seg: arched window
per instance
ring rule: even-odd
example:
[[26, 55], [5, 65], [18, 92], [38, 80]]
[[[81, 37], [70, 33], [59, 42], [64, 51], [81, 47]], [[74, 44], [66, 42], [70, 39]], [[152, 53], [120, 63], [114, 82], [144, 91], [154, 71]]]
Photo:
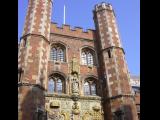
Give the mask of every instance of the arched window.
[[57, 52], [56, 48], [52, 48], [51, 53], [51, 58], [56, 61], [57, 61]]
[[90, 95], [90, 91], [89, 84], [90, 83], [86, 82], [84, 84], [84, 95]]
[[91, 85], [91, 93], [92, 95], [96, 95], [96, 85], [97, 84], [93, 83]]
[[90, 66], [95, 65], [95, 52], [92, 50], [88, 48], [84, 48], [83, 50], [82, 48], [81, 58], [82, 64], [85, 65], [92, 65]]
[[87, 65], [87, 57], [85, 52], [82, 52], [82, 64]]
[[54, 74], [53, 77], [52, 75], [48, 83], [48, 92], [51, 93], [59, 93], [57, 94], [65, 93], [65, 81], [64, 77], [58, 74]]
[[96, 84], [95, 81], [97, 81], [93, 78], [88, 78], [87, 80], [86, 78], [84, 85], [83, 84], [84, 90], [84, 95], [97, 95], [97, 93], [95, 92], [97, 92], [96, 88]]
[[60, 61], [64, 61], [64, 51], [61, 49], [59, 49], [58, 53], [58, 57]]
[[50, 79], [48, 83], [48, 89], [49, 93], [53, 93], [54, 91], [54, 86], [55, 88], [54, 84], [54, 80], [52, 79]]
[[93, 65], [93, 55], [89, 52], [87, 57], [89, 57], [87, 59], [88, 65]]
[[58, 93], [62, 93], [62, 81], [63, 80], [59, 79], [57, 81], [57, 91]]
[[51, 60], [58, 61], [65, 62], [65, 46], [64, 46], [60, 44], [56, 44], [52, 45], [52, 46], [50, 54], [51, 54], [50, 57], [51, 55]]

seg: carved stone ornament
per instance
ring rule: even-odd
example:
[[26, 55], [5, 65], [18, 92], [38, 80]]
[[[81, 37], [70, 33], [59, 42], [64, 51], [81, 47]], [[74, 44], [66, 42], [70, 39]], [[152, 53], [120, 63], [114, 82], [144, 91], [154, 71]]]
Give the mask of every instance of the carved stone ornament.
[[96, 105], [92, 107], [94, 109], [92, 110], [99, 111], [100, 110], [100, 106]]
[[87, 111], [87, 113], [86, 111], [82, 117], [82, 120], [92, 120], [92, 113], [90, 111]]
[[79, 74], [79, 64], [77, 59], [74, 54], [72, 61], [71, 62], [71, 67], [70, 65], [71, 69], [71, 73], [75, 73]]
[[62, 117], [63, 116], [64, 116], [64, 120], [70, 120], [70, 118], [69, 113], [64, 111], [63, 109], [61, 112]]
[[75, 72], [72, 76], [71, 81], [72, 79], [72, 91], [73, 95], [79, 95], [79, 83], [78, 76]]
[[60, 107], [60, 105], [59, 101], [54, 100], [54, 102], [53, 100], [50, 104], [50, 107]]
[[74, 105], [72, 107], [73, 111], [72, 109], [73, 114], [78, 115], [80, 112], [79, 107], [77, 102], [74, 102]]

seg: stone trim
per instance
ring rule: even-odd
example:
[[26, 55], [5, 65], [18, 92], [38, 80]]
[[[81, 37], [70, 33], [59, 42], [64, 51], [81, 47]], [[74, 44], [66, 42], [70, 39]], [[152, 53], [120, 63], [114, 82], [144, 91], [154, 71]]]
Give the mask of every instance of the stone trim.
[[100, 50], [100, 52], [102, 52], [109, 49], [121, 49], [125, 55], [125, 52], [123, 48], [115, 46], [110, 46], [112, 47], [105, 48]]
[[[47, 93], [46, 91], [45, 96], [46, 97], [50, 97], [63, 98], [67, 98], [72, 99], [72, 95], [64, 94], [55, 94]], [[102, 100], [102, 98], [98, 96], [79, 96], [79, 100], [82, 99], [83, 100], [87, 100], [85, 99], [90, 100]]]
[[45, 88], [37, 84], [32, 84], [28, 82], [19, 82], [18, 85], [18, 87], [27, 86], [37, 87], [43, 90], [45, 90]]
[[43, 38], [44, 40], [50, 44], [50, 42], [47, 38], [42, 35], [36, 34], [32, 34], [30, 33], [25, 35], [21, 37], [20, 36], [20, 40], [25, 38], [29, 36], [34, 36]]
[[134, 98], [135, 97], [131, 94], [119, 94], [121, 95], [117, 95], [109, 98], [105, 98], [105, 102], [106, 101], [114, 100], [119, 98], [126, 97]]
[[103, 99], [99, 96], [80, 96], [79, 99], [83, 99], [92, 100], [101, 100]]

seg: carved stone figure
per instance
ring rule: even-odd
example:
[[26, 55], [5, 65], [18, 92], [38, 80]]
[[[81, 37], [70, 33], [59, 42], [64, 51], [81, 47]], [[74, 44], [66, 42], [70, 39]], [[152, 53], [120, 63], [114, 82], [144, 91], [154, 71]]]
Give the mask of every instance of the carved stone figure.
[[62, 116], [61, 120], [70, 120], [69, 113], [62, 110], [61, 112], [61, 116]]
[[74, 95], [78, 95], [79, 93], [79, 84], [78, 77], [76, 73], [74, 73], [72, 79], [72, 92]]
[[92, 120], [91, 117], [90, 113], [88, 112], [87, 112], [83, 115], [82, 120]]
[[71, 73], [79, 73], [79, 65], [77, 60], [75, 56], [75, 54], [72, 60], [71, 67]]

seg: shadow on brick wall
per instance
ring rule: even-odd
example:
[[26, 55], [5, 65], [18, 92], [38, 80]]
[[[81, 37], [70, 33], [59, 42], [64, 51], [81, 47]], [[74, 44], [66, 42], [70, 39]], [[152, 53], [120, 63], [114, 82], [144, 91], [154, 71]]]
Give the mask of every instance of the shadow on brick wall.
[[21, 93], [23, 97], [21, 104], [21, 112], [20, 114], [22, 115], [19, 115], [19, 120], [37, 120], [36, 111], [37, 113], [37, 108], [43, 108], [44, 106], [44, 97], [43, 90], [42, 90], [39, 88], [35, 86], [31, 87], [27, 87], [29, 86], [21, 88], [23, 89], [23, 93]]
[[129, 105], [124, 105], [122, 106], [113, 113], [113, 116], [114, 120], [134, 120], [135, 115], [134, 117], [133, 115], [133, 111], [131, 110], [133, 110], [131, 106]]
[[134, 118], [133, 114], [133, 110], [131, 106], [129, 105], [124, 105], [123, 107], [125, 115], [125, 120], [133, 120], [133, 116]]

